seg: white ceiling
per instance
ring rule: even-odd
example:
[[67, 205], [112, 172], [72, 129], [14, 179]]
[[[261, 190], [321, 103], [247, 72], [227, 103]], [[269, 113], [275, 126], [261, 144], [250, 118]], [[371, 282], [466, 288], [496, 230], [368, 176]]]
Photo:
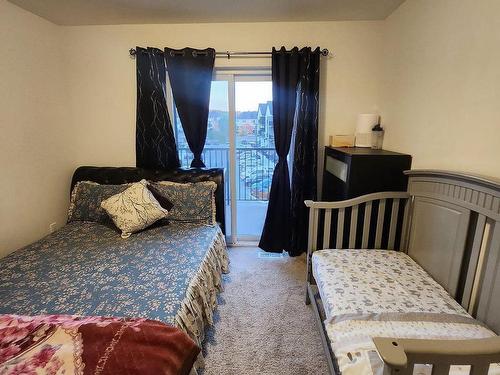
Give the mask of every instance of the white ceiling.
[[382, 20], [392, 13], [404, 0], [8, 0], [11, 2], [31, 12], [60, 25], [134, 24], [230, 22], [291, 21], [365, 20]]

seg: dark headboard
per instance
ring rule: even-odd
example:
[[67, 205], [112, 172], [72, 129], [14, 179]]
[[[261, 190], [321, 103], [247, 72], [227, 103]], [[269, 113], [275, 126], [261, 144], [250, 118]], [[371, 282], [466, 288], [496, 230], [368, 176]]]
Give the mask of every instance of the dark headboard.
[[154, 169], [146, 169], [134, 167], [107, 167], [81, 166], [76, 169], [73, 175], [71, 186], [71, 191], [76, 183], [80, 181], [91, 181], [103, 184], [120, 184], [139, 181], [143, 179], [154, 181], [159, 181], [163, 180], [183, 183], [190, 182], [213, 181], [217, 184], [217, 188], [215, 192], [216, 210], [216, 219], [225, 235], [225, 207], [224, 184], [224, 173], [222, 168], [205, 169], [197, 168], [168, 170]]

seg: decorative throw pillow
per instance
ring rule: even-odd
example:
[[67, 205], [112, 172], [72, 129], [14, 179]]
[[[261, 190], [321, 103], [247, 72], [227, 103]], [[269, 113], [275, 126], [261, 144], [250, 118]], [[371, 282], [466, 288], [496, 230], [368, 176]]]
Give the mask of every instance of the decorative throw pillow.
[[152, 184], [152, 187], [165, 198], [172, 202], [173, 206], [167, 218], [171, 221], [176, 221], [214, 225], [216, 222], [216, 209], [214, 193], [217, 187], [216, 183], [212, 181], [206, 181], [194, 183], [179, 183], [167, 181], [160, 181]]
[[162, 207], [168, 211], [172, 210], [173, 204], [168, 198], [167, 198], [162, 195], [160, 191], [156, 190], [158, 189], [153, 186], [154, 185], [148, 184], [148, 188], [151, 192], [155, 198], [160, 204]]
[[97, 222], [103, 224], [111, 224], [111, 220], [105, 211], [100, 206], [101, 202], [111, 196], [122, 192], [130, 186], [130, 184], [114, 185], [99, 184], [91, 181], [81, 181], [76, 184], [72, 192], [70, 205], [68, 213], [68, 222], [77, 221], [88, 221]]
[[[161, 193], [155, 188], [150, 184], [148, 184], [148, 188], [154, 197], [159, 203], [162, 207], [168, 211], [172, 210], [173, 204], [168, 199], [161, 195]], [[163, 219], [158, 220], [155, 224], [152, 225], [152, 227], [156, 227], [168, 225], [169, 223], [168, 217]]]
[[127, 238], [133, 233], [145, 229], [157, 221], [164, 218], [168, 215], [169, 211], [163, 208], [148, 188], [146, 179], [139, 182], [131, 184], [131, 186], [122, 192], [112, 196], [101, 202], [101, 206], [109, 215], [115, 224], [122, 232], [121, 238]]

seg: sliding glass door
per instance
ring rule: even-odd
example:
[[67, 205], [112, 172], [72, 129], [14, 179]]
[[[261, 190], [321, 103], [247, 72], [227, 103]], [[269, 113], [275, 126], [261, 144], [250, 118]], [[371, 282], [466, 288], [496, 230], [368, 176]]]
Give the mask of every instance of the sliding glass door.
[[237, 232], [240, 239], [256, 239], [260, 238], [267, 208], [267, 204], [273, 171], [278, 158], [274, 149], [274, 137], [272, 117], [272, 87], [270, 78], [263, 76], [235, 76], [235, 153], [236, 169], [235, 173], [236, 189]]
[[[206, 146], [203, 153], [203, 160], [208, 168], [218, 167], [225, 169], [226, 217], [226, 235], [229, 243], [236, 243], [242, 241], [257, 241], [260, 237], [265, 217], [272, 175], [277, 158], [274, 148], [274, 138], [272, 118], [272, 89], [270, 71], [243, 71], [217, 71], [212, 84]], [[171, 106], [172, 119], [175, 131], [182, 167], [189, 167], [192, 156], [186, 141], [179, 118], [175, 110], [175, 106]]]

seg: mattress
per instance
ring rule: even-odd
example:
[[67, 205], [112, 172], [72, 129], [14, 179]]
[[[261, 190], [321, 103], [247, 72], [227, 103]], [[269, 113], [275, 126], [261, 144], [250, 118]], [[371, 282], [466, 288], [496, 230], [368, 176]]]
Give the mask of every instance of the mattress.
[[0, 260], [0, 314], [34, 315], [51, 314], [90, 316], [147, 318], [178, 326], [199, 343], [203, 340], [204, 325], [212, 321], [212, 312], [216, 304], [216, 294], [221, 286], [221, 273], [228, 270], [228, 261], [223, 234], [218, 226], [212, 226], [177, 223], [149, 229], [136, 234], [127, 239], [122, 239], [113, 227], [91, 222], [71, 222], [58, 231]]
[[[482, 338], [494, 336], [493, 332], [474, 319], [435, 281], [416, 263], [407, 255], [401, 252], [382, 250], [322, 250], [314, 252], [312, 259], [313, 273], [325, 311], [325, 327], [340, 370], [343, 375], [382, 375], [383, 365], [373, 343], [372, 337], [384, 337], [426, 339], [459, 339]], [[469, 373], [468, 367], [452, 366], [453, 374]], [[416, 371], [423, 374], [431, 373], [432, 367], [420, 364]], [[499, 373], [496, 366], [494, 373]]]

